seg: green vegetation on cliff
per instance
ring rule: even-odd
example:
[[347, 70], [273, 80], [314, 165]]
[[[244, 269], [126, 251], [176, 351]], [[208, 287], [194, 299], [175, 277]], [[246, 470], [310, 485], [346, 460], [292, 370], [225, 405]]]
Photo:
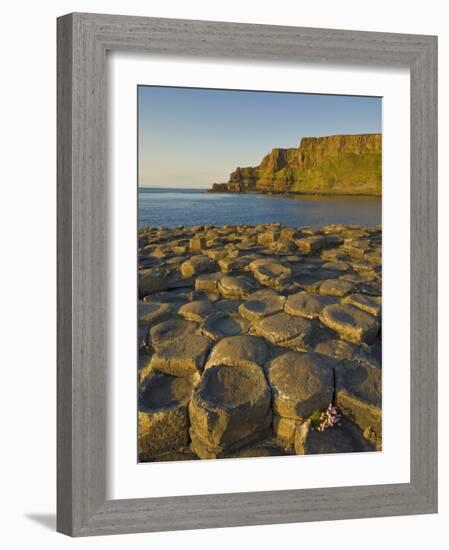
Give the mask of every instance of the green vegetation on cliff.
[[299, 148], [275, 149], [265, 156], [259, 166], [238, 168], [232, 173], [227, 183], [213, 185], [212, 191], [221, 192], [255, 192], [325, 194], [358, 194], [381, 195], [382, 151], [382, 141], [381, 134], [361, 134], [359, 135], [341, 135], [313, 138], [302, 138]]

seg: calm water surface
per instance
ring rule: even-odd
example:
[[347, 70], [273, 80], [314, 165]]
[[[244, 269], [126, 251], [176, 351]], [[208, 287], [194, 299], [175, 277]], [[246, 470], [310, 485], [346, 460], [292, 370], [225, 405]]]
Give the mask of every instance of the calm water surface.
[[319, 226], [332, 223], [359, 224], [371, 226], [381, 223], [381, 197], [346, 197], [300, 196], [293, 198], [256, 194], [228, 194], [208, 193], [203, 190], [193, 189], [140, 188], [138, 192], [138, 227], [148, 226], [201, 225], [253, 224], [278, 222], [288, 226]]

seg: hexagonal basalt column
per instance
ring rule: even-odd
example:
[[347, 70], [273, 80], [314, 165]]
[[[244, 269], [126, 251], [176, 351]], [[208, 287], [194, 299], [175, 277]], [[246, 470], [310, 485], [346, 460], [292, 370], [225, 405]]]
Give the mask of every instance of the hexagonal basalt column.
[[295, 451], [297, 455], [310, 454], [327, 454], [374, 451], [374, 449], [366, 439], [362, 435], [361, 431], [352, 422], [345, 418], [342, 418], [341, 422], [337, 425], [323, 431], [319, 431], [313, 428], [309, 421], [301, 425], [296, 429], [295, 440]]
[[205, 372], [201, 381], [194, 391], [193, 397], [189, 405], [189, 412], [191, 427], [192, 450], [202, 458], [217, 458], [225, 451], [256, 440], [261, 437], [265, 436], [271, 425], [272, 420], [271, 403], [271, 393], [262, 369], [254, 364], [240, 367], [222, 365], [209, 367]]
[[334, 382], [333, 371], [327, 361], [315, 354], [296, 352], [288, 352], [272, 360], [267, 367], [268, 380], [273, 392], [273, 411], [277, 416], [298, 420], [304, 420], [314, 412], [325, 409], [332, 401], [334, 389]]
[[311, 338], [313, 330], [313, 326], [311, 321], [307, 319], [287, 314], [282, 312], [265, 318], [255, 326], [255, 331], [259, 336], [263, 336], [273, 344], [298, 350], [304, 350]]
[[340, 411], [358, 425], [362, 431], [369, 430], [374, 431], [380, 439], [381, 435], [382, 413], [382, 373], [381, 369], [362, 365], [346, 365], [342, 364], [335, 369], [336, 383], [336, 404]]
[[323, 324], [339, 333], [340, 337], [345, 340], [356, 343], [363, 343], [370, 344], [374, 343], [380, 328], [379, 321], [373, 316], [352, 305], [346, 304], [334, 304], [328, 306], [323, 309], [320, 315], [320, 319]]
[[187, 378], [179, 378], [155, 372], [146, 379], [139, 392], [138, 431], [140, 460], [144, 461], [163, 453], [185, 447], [189, 441], [188, 429], [189, 423], [187, 406], [192, 392], [192, 382]]

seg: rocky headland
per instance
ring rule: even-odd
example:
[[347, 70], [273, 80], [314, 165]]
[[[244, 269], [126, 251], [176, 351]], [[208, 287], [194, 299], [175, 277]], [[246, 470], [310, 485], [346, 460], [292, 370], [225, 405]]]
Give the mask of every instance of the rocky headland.
[[302, 139], [298, 148], [276, 148], [266, 155], [257, 167], [238, 167], [230, 174], [228, 183], [214, 183], [209, 192], [268, 193], [376, 195], [381, 195], [382, 147], [382, 134], [360, 134], [358, 135], [338, 135], [322, 137], [307, 137]]
[[371, 451], [381, 449], [381, 232], [380, 226], [329, 225], [320, 228], [272, 225], [208, 226], [140, 229], [138, 236], [139, 266], [139, 368], [138, 373], [139, 395], [138, 425], [140, 461], [154, 461]]

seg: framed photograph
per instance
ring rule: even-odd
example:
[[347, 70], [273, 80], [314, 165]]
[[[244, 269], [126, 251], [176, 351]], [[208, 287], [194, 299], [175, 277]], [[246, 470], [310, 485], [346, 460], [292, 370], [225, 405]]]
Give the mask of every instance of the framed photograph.
[[72, 13], [58, 19], [58, 531], [73, 536], [203, 528], [430, 513], [437, 509], [437, 38], [425, 36]]

